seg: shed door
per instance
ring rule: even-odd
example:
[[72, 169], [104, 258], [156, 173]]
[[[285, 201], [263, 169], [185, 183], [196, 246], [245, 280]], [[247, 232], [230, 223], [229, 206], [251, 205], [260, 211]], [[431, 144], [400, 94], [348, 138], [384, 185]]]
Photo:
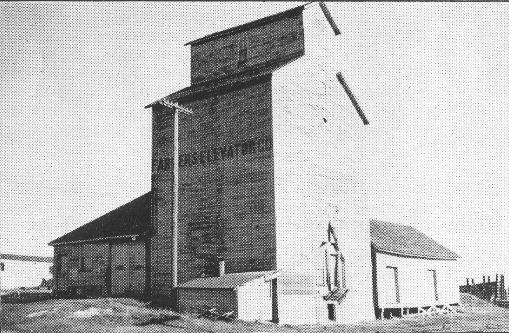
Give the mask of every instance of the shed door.
[[112, 294], [118, 295], [121, 294], [143, 294], [145, 287], [145, 248], [143, 243], [139, 242], [140, 243], [134, 243], [112, 244], [112, 259], [111, 276]]
[[394, 267], [387, 266], [385, 272], [385, 301], [386, 305], [392, 305], [396, 304], [400, 302], [399, 289], [398, 272], [398, 268]]

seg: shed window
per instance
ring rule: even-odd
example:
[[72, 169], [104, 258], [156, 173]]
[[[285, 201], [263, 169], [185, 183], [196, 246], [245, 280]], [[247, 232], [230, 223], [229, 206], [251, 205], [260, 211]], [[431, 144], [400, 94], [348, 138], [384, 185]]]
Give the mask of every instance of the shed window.
[[242, 67], [242, 66], [246, 65], [247, 61], [247, 50], [248, 52], [247, 40], [244, 38], [242, 38], [239, 43], [238, 63], [238, 67]]

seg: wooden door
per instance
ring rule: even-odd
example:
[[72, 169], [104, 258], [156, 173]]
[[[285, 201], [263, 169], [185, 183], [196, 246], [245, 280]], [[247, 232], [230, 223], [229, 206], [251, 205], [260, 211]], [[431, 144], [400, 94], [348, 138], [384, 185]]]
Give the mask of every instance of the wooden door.
[[111, 286], [113, 295], [132, 294], [143, 294], [145, 287], [145, 249], [143, 243], [138, 242], [136, 243], [130, 243], [112, 244]]

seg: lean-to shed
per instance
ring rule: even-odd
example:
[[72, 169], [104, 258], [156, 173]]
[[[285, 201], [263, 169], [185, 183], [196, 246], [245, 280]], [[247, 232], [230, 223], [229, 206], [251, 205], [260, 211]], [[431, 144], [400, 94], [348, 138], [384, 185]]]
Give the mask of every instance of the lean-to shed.
[[179, 311], [186, 312], [199, 312], [207, 309], [214, 308], [221, 313], [232, 312], [235, 317], [242, 320], [277, 321], [276, 290], [276, 283], [277, 271], [262, 271], [258, 272], [230, 273], [215, 277], [198, 278], [179, 285], [178, 292]]

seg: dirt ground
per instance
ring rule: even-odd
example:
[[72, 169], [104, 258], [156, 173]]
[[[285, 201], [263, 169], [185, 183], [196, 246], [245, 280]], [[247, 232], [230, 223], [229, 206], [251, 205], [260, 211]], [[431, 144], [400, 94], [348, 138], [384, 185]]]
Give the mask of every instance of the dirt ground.
[[421, 315], [407, 318], [365, 322], [355, 325], [310, 325], [302, 326], [280, 325], [265, 323], [251, 323], [239, 321], [227, 322], [208, 320], [189, 315], [179, 315], [167, 310], [147, 308], [143, 303], [130, 299], [115, 299], [111, 298], [72, 300], [51, 300], [22, 304], [2, 304], [2, 332], [78, 332], [89, 333], [102, 332], [106, 333], [121, 332], [176, 332], [180, 333], [203, 332], [211, 333], [240, 332], [262, 333], [267, 332], [314, 332], [333, 333], [346, 332], [350, 333], [359, 332], [455, 332], [477, 331], [486, 332], [509, 332], [509, 309], [497, 307], [464, 293], [461, 300], [464, 307], [464, 313], [426, 317]]

